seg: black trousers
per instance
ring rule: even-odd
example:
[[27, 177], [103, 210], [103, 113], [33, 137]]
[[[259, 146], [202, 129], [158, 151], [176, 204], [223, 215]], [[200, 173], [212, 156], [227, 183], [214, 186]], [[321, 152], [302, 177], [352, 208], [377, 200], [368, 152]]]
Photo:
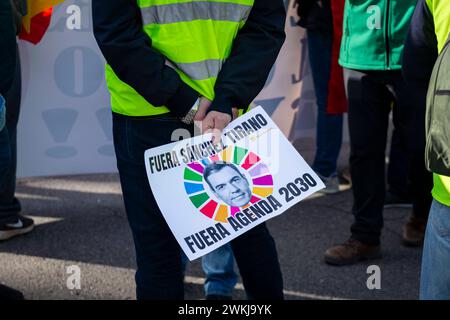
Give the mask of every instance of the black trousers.
[[[137, 299], [168, 300], [184, 299], [183, 282], [183, 272], [180, 248], [163, 217], [149, 185], [145, 169], [144, 154], [146, 149], [172, 142], [173, 131], [182, 129], [186, 130], [193, 136], [193, 126], [187, 126], [177, 119], [166, 115], [147, 119], [129, 118], [113, 114], [113, 129], [115, 149], [126, 211], [133, 235], [138, 268], [136, 273]], [[247, 295], [250, 299], [265, 300], [274, 300], [283, 299], [283, 281], [275, 243], [266, 226], [262, 223], [240, 236], [232, 240], [231, 244], [239, 269]]]
[[383, 223], [383, 209], [385, 193], [385, 154], [389, 116], [392, 106], [395, 110], [394, 115], [399, 137], [406, 148], [407, 158], [405, 166], [409, 165], [413, 200], [413, 215], [419, 218], [427, 219], [431, 203], [432, 175], [426, 171], [424, 161], [425, 139], [425, 88], [409, 88], [404, 81], [400, 71], [359, 71], [346, 69], [344, 72], [346, 88], [349, 102], [349, 127], [351, 148], [350, 161], [354, 199], [353, 212], [355, 220], [351, 228], [352, 238], [368, 244], [379, 245]]
[[[409, 176], [411, 173], [407, 159], [405, 146], [397, 128], [398, 124], [394, 121], [394, 129], [391, 138], [391, 147], [389, 153], [389, 164], [387, 170], [387, 185], [388, 191], [393, 195], [401, 197], [405, 199], [411, 199], [410, 180]], [[394, 115], [393, 119], [398, 119], [398, 116]], [[397, 108], [394, 108], [394, 114]]]

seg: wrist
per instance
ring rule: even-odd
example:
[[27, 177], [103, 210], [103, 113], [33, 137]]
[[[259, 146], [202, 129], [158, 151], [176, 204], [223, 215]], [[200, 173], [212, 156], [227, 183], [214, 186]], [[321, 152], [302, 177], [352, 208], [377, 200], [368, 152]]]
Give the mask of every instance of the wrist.
[[215, 111], [228, 114], [233, 117], [232, 111], [232, 107], [239, 104], [234, 101], [234, 99], [232, 99], [231, 94], [222, 91], [220, 94], [216, 94], [215, 98], [212, 102], [210, 107], [207, 112], [214, 111]]
[[178, 89], [174, 94], [170, 100], [165, 103], [166, 107], [170, 110], [172, 115], [175, 117], [184, 117], [188, 113], [190, 109], [197, 99], [199, 95], [198, 92], [193, 89], [183, 82], [182, 81]]
[[185, 116], [180, 119], [181, 121], [182, 122], [186, 124], [192, 124], [195, 116], [198, 110], [200, 103], [201, 97], [198, 97], [195, 103], [194, 104]]

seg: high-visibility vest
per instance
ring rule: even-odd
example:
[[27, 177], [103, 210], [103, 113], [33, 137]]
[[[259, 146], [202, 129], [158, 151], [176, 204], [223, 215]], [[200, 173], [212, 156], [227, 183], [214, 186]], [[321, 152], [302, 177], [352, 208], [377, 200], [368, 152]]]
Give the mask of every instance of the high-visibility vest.
[[[253, 6], [254, 0], [144, 0], [136, 0], [142, 13], [143, 25], [143, 30], [152, 39], [152, 48], [159, 52], [167, 58], [168, 65], [174, 68], [184, 82], [203, 96], [212, 101], [214, 97], [214, 87], [217, 77], [226, 58], [230, 55], [233, 42], [239, 31], [244, 25]], [[147, 116], [164, 114], [170, 112], [166, 106], [153, 106], [130, 86], [119, 79], [110, 66], [106, 64], [106, 82], [111, 95], [111, 106], [113, 112], [129, 116]]]
[[[447, 0], [426, 0], [430, 13], [432, 14], [436, 37], [438, 42], [438, 52], [441, 53], [444, 48], [447, 39], [449, 39], [450, 33], [450, 7]], [[434, 186], [432, 192], [433, 198], [439, 202], [447, 206], [450, 206], [450, 176], [444, 175], [440, 175], [435, 173], [433, 174]]]

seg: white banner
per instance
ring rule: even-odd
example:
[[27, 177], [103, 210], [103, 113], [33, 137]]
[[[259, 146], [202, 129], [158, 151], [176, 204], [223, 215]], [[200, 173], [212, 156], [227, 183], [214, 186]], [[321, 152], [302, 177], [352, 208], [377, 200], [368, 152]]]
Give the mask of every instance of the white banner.
[[[18, 131], [18, 176], [40, 176], [70, 174], [111, 172], [116, 170], [114, 151], [112, 143], [112, 131], [109, 98], [104, 79], [104, 60], [92, 34], [91, 0], [67, 0], [60, 5], [54, 7], [51, 24], [42, 41], [37, 46], [20, 40], [23, 91], [22, 100], [22, 109]], [[278, 60], [274, 66], [264, 89], [256, 99], [256, 103], [264, 105], [266, 111], [274, 120], [285, 135], [292, 139], [300, 135], [314, 136], [315, 119], [314, 94], [310, 85], [310, 75], [306, 71], [306, 51], [302, 44], [304, 40], [304, 31], [295, 24], [297, 18], [292, 2], [288, 8], [288, 17], [286, 28], [287, 38]], [[305, 92], [305, 98], [299, 99], [300, 91]]]
[[268, 115], [261, 107], [257, 107], [234, 121], [224, 130], [222, 143], [214, 145], [211, 140], [211, 133], [150, 149], [145, 152], [145, 161], [148, 179], [159, 208], [178, 242], [190, 260], [200, 257], [228, 242], [263, 222], [283, 213], [298, 202], [324, 187], [323, 183], [288, 141]]

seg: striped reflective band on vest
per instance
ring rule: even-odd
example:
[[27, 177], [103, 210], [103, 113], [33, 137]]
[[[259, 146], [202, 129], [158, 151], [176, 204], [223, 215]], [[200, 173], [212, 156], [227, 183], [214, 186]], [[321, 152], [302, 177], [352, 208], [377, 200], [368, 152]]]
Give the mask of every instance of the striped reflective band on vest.
[[[184, 2], [156, 5], [140, 8], [144, 26], [155, 25], [162, 25], [187, 22], [198, 20], [203, 20], [222, 21], [238, 23], [245, 21], [253, 7], [249, 5], [227, 2], [201, 1], [193, 1], [191, 2]], [[208, 59], [200, 61], [187, 63], [172, 61], [167, 65], [174, 66], [183, 72], [192, 80], [197, 81], [217, 77], [224, 63], [224, 59]]]
[[221, 21], [240, 22], [247, 19], [252, 6], [226, 2], [214, 2], [196, 1], [198, 2], [174, 3], [141, 8], [142, 17], [144, 25], [153, 24], [165, 24], [191, 21], [198, 20], [208, 20]]

